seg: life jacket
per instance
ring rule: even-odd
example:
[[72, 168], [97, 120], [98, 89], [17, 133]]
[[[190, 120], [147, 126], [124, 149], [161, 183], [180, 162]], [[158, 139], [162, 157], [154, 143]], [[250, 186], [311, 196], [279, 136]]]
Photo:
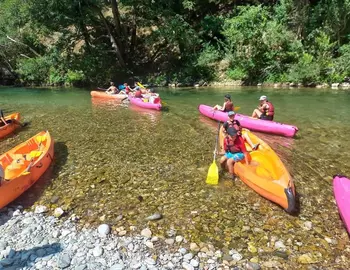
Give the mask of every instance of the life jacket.
[[274, 107], [272, 103], [268, 101], [266, 103], [268, 104], [269, 108], [267, 109], [265, 109], [265, 114], [268, 116], [274, 116]]
[[140, 89], [135, 92], [135, 97], [140, 98], [142, 97], [142, 93]]
[[239, 135], [234, 140], [229, 136], [225, 137], [224, 140], [224, 148], [225, 152], [236, 153], [241, 152], [246, 153], [246, 151], [244, 143], [244, 139]]
[[229, 133], [229, 130], [232, 130], [241, 131], [241, 126], [239, 121], [238, 120], [234, 120], [231, 122], [232, 121], [227, 121], [224, 125], [225, 130]]
[[126, 86], [125, 89], [126, 94], [129, 94], [131, 90], [129, 86]]
[[224, 112], [225, 111], [226, 112], [233, 111], [234, 110], [234, 106], [232, 102], [231, 101], [227, 101], [225, 104]]

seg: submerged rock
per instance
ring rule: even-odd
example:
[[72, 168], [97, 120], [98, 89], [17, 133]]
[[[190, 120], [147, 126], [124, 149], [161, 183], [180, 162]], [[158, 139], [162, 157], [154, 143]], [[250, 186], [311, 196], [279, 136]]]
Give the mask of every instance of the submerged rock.
[[152, 215], [147, 217], [146, 220], [150, 221], [154, 221], [157, 220], [164, 218], [163, 217], [161, 213], [155, 213]]

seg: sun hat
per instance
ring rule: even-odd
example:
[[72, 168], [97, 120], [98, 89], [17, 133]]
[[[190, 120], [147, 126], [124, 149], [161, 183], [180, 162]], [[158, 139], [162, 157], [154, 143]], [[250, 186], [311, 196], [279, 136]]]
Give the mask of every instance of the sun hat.
[[261, 100], [259, 101], [267, 100], [267, 96], [263, 95], [264, 96], [261, 96], [259, 100]]
[[225, 98], [230, 99], [231, 99], [231, 95], [227, 94], [226, 93]]
[[233, 111], [229, 111], [228, 113], [228, 117], [229, 116], [235, 115], [235, 112]]

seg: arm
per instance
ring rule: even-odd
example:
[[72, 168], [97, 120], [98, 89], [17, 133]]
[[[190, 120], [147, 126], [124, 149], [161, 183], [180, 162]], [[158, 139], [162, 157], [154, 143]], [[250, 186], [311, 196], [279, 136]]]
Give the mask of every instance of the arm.
[[1, 116], [1, 119], [5, 126], [8, 125], [8, 124], [5, 119]]
[[222, 107], [220, 107], [222, 108], [218, 110], [220, 111], [224, 111], [225, 110], [225, 106], [226, 102], [224, 102]]

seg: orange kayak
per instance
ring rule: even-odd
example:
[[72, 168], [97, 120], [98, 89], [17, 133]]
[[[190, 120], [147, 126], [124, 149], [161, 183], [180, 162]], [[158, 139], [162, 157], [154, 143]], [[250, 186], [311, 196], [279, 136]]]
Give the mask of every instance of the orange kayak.
[[[19, 127], [19, 125], [14, 123], [13, 122], [6, 125], [2, 122], [2, 120], [0, 124], [2, 125], [0, 128], [0, 138], [2, 138], [8, 135], [13, 132], [13, 131]], [[18, 113], [14, 113], [4, 117], [6, 121], [11, 120], [15, 120], [19, 121], [20, 119], [20, 114]]]
[[108, 99], [115, 99], [120, 100], [128, 98], [128, 95], [124, 94], [108, 94], [102, 91], [91, 91], [91, 96], [94, 97]]
[[7, 205], [18, 197], [36, 182], [47, 169], [50, 165], [53, 159], [54, 151], [54, 142], [48, 131], [43, 131], [0, 156], [0, 164], [4, 173], [4, 179], [2, 179], [0, 187], [0, 209]]
[[[258, 137], [249, 131], [250, 130], [243, 129], [242, 133], [248, 134], [251, 140], [255, 144], [260, 144], [257, 150], [251, 151], [251, 147], [246, 143], [246, 147], [249, 153], [250, 165], [247, 165], [244, 160], [235, 163], [234, 168], [235, 174], [247, 185], [259, 194], [269, 200], [281, 206], [289, 213], [294, 212], [296, 207], [295, 194], [295, 189], [293, 181], [288, 171], [278, 156], [271, 147]], [[220, 131], [220, 148], [223, 149], [224, 134]]]

